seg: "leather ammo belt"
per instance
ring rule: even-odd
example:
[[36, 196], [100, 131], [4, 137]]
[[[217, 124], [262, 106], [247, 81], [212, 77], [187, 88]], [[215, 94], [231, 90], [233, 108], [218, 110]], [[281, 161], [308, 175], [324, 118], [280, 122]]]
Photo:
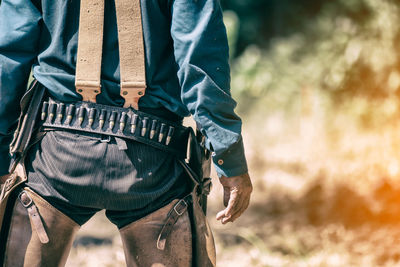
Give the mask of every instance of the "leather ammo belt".
[[188, 139], [190, 129], [177, 123], [166, 120], [159, 117], [130, 108], [126, 108], [81, 101], [72, 103], [64, 103], [51, 99], [41, 104], [41, 114], [40, 116], [41, 124], [45, 130], [59, 129], [80, 131], [99, 134], [107, 135], [140, 142], [174, 154], [179, 158], [186, 158]]

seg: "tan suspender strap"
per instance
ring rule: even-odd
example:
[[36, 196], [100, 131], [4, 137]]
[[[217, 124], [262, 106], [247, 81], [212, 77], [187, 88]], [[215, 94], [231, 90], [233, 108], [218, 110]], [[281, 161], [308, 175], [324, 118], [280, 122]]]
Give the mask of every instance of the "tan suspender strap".
[[139, 100], [145, 93], [146, 87], [145, 70], [144, 47], [141, 10], [140, 0], [115, 0], [116, 11], [117, 15], [120, 62], [121, 91], [121, 95], [125, 100], [124, 107], [132, 107], [138, 110], [138, 104]]
[[82, 95], [83, 101], [96, 102], [96, 97], [101, 91], [101, 85], [100, 81], [101, 75], [102, 48], [103, 42], [104, 14], [104, 0], [82, 0], [80, 3], [80, 10], [79, 33], [76, 72], [76, 77], [75, 84], [77, 92]]
[[[115, 0], [116, 11], [117, 15], [118, 33], [120, 62], [121, 95], [125, 100], [124, 107], [132, 107], [138, 110], [138, 104], [139, 100], [145, 93], [146, 88], [144, 47], [140, 0]], [[79, 35], [75, 85], [78, 93], [82, 95], [83, 101], [96, 102], [96, 97], [101, 91], [100, 86], [103, 36], [104, 20], [104, 0], [81, 0]]]

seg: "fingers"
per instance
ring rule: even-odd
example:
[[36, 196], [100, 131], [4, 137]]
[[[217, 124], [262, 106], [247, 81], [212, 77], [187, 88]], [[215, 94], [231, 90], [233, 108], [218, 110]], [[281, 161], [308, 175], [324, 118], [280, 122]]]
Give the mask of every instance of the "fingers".
[[[230, 221], [232, 221], [240, 216], [241, 213], [245, 210], [246, 202], [245, 198], [242, 197], [242, 194], [240, 194], [238, 189], [235, 188], [230, 191], [228, 204], [226, 208], [218, 213], [216, 217], [218, 221], [219, 219], [224, 224], [225, 224]], [[225, 190], [224, 195], [224, 197], [226, 192]]]
[[225, 210], [226, 216], [229, 216], [233, 213], [231, 212], [237, 209], [237, 207], [238, 203], [240, 199], [239, 196], [238, 190], [236, 189], [232, 189], [230, 193], [228, 204]]
[[247, 205], [246, 201], [244, 197], [239, 197], [236, 207], [233, 209], [231, 213], [227, 214], [228, 215], [224, 218], [223, 218], [221, 222], [224, 224], [228, 223], [229, 222], [233, 222], [238, 218], [240, 217], [247, 207]]
[[220, 220], [225, 217], [225, 210], [221, 210], [223, 211], [219, 211], [216, 216], [216, 219], [219, 220]]
[[[230, 193], [231, 195], [230, 188], [225, 186], [222, 188], [224, 189], [223, 196], [223, 203], [225, 207], [227, 207], [229, 203], [230, 197]], [[227, 209], [221, 210], [223, 211], [218, 212], [216, 216], [217, 220], [219, 220], [226, 216], [226, 213]]]
[[230, 219], [226, 222], [232, 221], [230, 222], [233, 222], [242, 215], [247, 208], [248, 208], [249, 204], [249, 199], [245, 200], [243, 197], [243, 201], [241, 206], [240, 204], [240, 209], [232, 215]]
[[250, 196], [252, 191], [252, 186], [250, 178], [248, 174], [244, 174], [242, 175], [228, 178], [224, 176], [220, 177], [220, 181], [224, 189], [224, 204], [226, 208], [218, 213], [216, 217], [223, 224], [230, 222], [232, 222], [241, 216], [246, 209], [248, 208], [250, 200]]
[[238, 194], [237, 190], [230, 191], [229, 188], [224, 187], [224, 204], [226, 207], [224, 210], [220, 211], [217, 215], [217, 221], [226, 217], [230, 217], [230, 213], [235, 206], [236, 208]]

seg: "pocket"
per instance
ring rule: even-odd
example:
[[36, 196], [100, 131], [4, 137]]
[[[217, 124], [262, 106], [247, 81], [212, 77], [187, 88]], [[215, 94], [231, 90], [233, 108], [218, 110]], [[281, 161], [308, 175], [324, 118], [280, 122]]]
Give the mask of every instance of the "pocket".
[[55, 130], [48, 132], [57, 143], [62, 144], [67, 144], [76, 143], [80, 141], [100, 141], [101, 137], [97, 134], [87, 133], [83, 132], [79, 132], [63, 130]]
[[66, 131], [51, 131], [46, 134], [49, 136], [57, 142], [57, 143], [62, 144], [73, 141], [75, 142], [77, 135], [78, 134]]

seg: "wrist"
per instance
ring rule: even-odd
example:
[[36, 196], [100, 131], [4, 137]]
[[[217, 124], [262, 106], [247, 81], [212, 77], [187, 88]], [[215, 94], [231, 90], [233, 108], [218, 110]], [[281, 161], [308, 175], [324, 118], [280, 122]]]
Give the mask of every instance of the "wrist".
[[221, 176], [219, 179], [220, 183], [224, 186], [229, 186], [246, 183], [251, 183], [251, 181], [250, 177], [248, 173], [244, 173], [244, 174], [236, 176], [227, 177], [225, 176]]

